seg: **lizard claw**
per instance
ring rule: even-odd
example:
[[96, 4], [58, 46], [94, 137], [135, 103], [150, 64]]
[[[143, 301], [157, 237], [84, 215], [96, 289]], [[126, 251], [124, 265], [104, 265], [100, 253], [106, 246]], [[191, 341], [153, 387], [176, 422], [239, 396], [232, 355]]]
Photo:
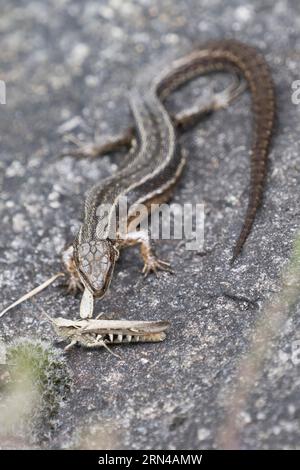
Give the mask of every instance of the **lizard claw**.
[[170, 263], [167, 262], [159, 259], [154, 256], [150, 256], [145, 262], [142, 272], [143, 273], [145, 277], [150, 273], [152, 272], [156, 274], [157, 277], [158, 275], [158, 271], [166, 271], [170, 273], [173, 273]]
[[67, 293], [75, 296], [78, 292], [83, 292], [84, 288], [80, 280], [76, 277], [71, 275], [65, 285]]

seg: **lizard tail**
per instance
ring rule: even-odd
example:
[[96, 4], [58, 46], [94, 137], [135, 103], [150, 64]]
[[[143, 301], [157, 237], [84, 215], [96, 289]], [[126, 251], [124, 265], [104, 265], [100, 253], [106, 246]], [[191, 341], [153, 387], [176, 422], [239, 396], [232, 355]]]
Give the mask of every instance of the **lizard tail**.
[[262, 199], [263, 195], [264, 181], [265, 181], [266, 167], [263, 172], [260, 173], [260, 182], [256, 178], [256, 183], [251, 192], [249, 196], [249, 201], [243, 225], [238, 238], [234, 246], [233, 251], [232, 257], [230, 262], [231, 266], [240, 254], [247, 239], [251, 231], [256, 215], [256, 213], [261, 204]]
[[276, 108], [275, 99], [275, 90], [269, 66], [263, 56], [253, 47], [246, 45], [241, 46], [237, 41], [225, 41], [222, 46], [229, 49], [233, 63], [235, 55], [235, 64], [244, 76], [248, 84], [252, 99], [253, 119], [253, 132], [251, 153], [250, 176], [250, 189], [247, 209], [242, 228], [234, 247], [231, 262], [232, 264], [241, 252], [245, 242], [251, 231], [256, 215], [257, 211], [260, 206], [262, 201], [267, 169], [269, 149], [273, 132], [274, 132]]
[[230, 39], [226, 40], [209, 42], [199, 50], [176, 62], [171, 73], [162, 79], [158, 86], [158, 94], [163, 99], [178, 87], [199, 75], [213, 71], [234, 70], [245, 78], [252, 97], [253, 123], [253, 133], [251, 155], [250, 190], [247, 209], [242, 229], [234, 247], [232, 263], [240, 253], [253, 225], [257, 211], [261, 203], [266, 175], [269, 147], [275, 123], [275, 91], [270, 69], [263, 55], [254, 47]]

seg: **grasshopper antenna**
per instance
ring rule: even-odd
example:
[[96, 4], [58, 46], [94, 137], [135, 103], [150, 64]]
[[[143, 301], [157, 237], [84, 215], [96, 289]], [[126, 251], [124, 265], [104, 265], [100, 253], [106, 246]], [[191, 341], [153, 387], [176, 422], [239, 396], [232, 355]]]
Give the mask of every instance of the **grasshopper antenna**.
[[43, 283], [29, 292], [24, 295], [19, 299], [12, 304], [7, 307], [1, 312], [0, 313], [0, 318], [6, 313], [18, 305], [36, 295], [42, 291], [55, 281], [58, 277], [65, 276], [65, 273], [59, 272], [48, 279]]
[[47, 314], [45, 310], [42, 306], [37, 304], [36, 300], [32, 298], [31, 301], [40, 311], [46, 318], [50, 323], [55, 324], [55, 320]]

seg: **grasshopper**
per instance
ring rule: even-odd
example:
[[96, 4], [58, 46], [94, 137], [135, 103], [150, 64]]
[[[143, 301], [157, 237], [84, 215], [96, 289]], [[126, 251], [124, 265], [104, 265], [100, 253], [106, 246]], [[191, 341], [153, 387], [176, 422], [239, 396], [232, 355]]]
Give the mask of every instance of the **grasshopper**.
[[43, 312], [52, 323], [58, 336], [71, 342], [65, 348], [66, 351], [78, 344], [88, 348], [105, 347], [111, 353], [118, 356], [111, 351], [108, 345], [117, 344], [124, 344], [140, 342], [162, 342], [166, 337], [166, 331], [170, 324], [166, 321], [139, 321], [117, 320], [103, 320], [99, 319], [71, 320], [60, 317], [53, 319]]
[[[76, 344], [89, 348], [104, 347], [114, 356], [121, 357], [111, 351], [107, 345], [140, 342], [160, 342], [164, 340], [166, 336], [165, 332], [170, 324], [166, 321], [138, 321], [116, 320], [100, 320], [101, 313], [96, 319], [87, 318], [89, 319], [72, 320], [61, 317], [55, 318], [51, 318], [41, 306], [39, 308], [44, 315], [53, 325], [58, 336], [66, 340], [71, 340], [64, 350], [68, 350]], [[35, 303], [33, 297], [44, 289], [59, 277], [65, 275], [62, 273], [58, 273], [28, 293], [0, 312], [0, 317], [10, 310], [24, 301], [30, 299]]]

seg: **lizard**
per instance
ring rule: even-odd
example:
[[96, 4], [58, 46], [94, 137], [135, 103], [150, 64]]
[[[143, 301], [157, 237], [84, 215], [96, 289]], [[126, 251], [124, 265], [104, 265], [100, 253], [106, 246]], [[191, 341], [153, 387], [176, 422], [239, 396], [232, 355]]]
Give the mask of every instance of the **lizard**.
[[[150, 83], [132, 90], [130, 94], [130, 104], [135, 123], [135, 129], [131, 127], [121, 135], [111, 139], [101, 146], [91, 145], [76, 149], [74, 153], [92, 156], [111, 151], [121, 146], [130, 147], [121, 168], [117, 173], [92, 187], [88, 193], [85, 200], [83, 221], [73, 243], [63, 254], [63, 262], [69, 275], [69, 290], [84, 289], [79, 315], [83, 318], [92, 317], [94, 299], [103, 297], [107, 291], [113, 276], [114, 267], [121, 249], [127, 246], [139, 244], [144, 262], [144, 275], [161, 270], [171, 271], [169, 263], [158, 259], [154, 253], [149, 234], [141, 231], [130, 231], [130, 225], [135, 217], [134, 209], [138, 203], [142, 203], [149, 209], [154, 202], [162, 203], [169, 200], [182, 174], [186, 161], [184, 153], [180, 151], [178, 139], [179, 130], [192, 124], [203, 114], [224, 107], [242, 91], [238, 88], [234, 89], [228, 94], [226, 104], [215, 99], [203, 110], [198, 109], [182, 113], [177, 119], [169, 114], [165, 105], [166, 98], [174, 91], [200, 75], [223, 71], [236, 74], [244, 79], [251, 93], [253, 116], [253, 129], [250, 172], [250, 188], [247, 208], [241, 231], [233, 249], [232, 262], [238, 257], [252, 228], [257, 212], [262, 200], [266, 176], [269, 150], [275, 122], [275, 89], [269, 66], [261, 53], [254, 47], [232, 39], [212, 41], [182, 58], [174, 61], [168, 69], [162, 72]], [[112, 221], [117, 211], [122, 196], [127, 196], [129, 208], [127, 221], [118, 219], [114, 227]], [[98, 211], [102, 204], [109, 208], [108, 212], [100, 217]], [[120, 234], [119, 227], [124, 223], [129, 229], [124, 233]]]

